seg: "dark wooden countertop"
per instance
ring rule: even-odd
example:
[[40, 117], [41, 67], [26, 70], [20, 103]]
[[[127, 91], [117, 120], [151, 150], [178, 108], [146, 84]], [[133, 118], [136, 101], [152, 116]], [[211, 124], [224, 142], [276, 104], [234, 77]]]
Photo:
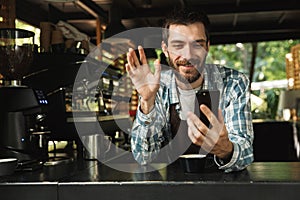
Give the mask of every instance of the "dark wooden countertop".
[[[109, 164], [109, 166], [96, 161], [76, 160], [69, 164], [53, 166], [44, 166], [42, 169], [30, 172], [15, 172], [13, 175], [0, 177], [0, 188], [1, 200], [12, 199], [21, 199], [66, 200], [70, 199], [74, 200], [81, 199], [86, 200], [98, 198], [103, 199], [176, 199], [192, 198], [218, 199], [273, 199], [295, 199], [300, 193], [300, 162], [255, 162], [245, 170], [239, 172], [227, 173], [217, 170], [213, 170], [194, 174], [188, 173], [184, 173], [178, 161], [168, 165], [161, 163], [157, 163], [144, 167], [132, 162], [114, 162]], [[124, 172], [120, 171], [120, 166], [131, 169], [139, 173]], [[150, 169], [154, 171], [144, 172]]]

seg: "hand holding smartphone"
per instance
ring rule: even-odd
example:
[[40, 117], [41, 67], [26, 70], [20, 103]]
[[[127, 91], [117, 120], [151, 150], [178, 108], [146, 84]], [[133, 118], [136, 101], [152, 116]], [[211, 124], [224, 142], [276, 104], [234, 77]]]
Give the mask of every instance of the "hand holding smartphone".
[[204, 104], [213, 112], [215, 116], [218, 116], [219, 100], [220, 96], [220, 92], [217, 90], [201, 90], [197, 93], [196, 94], [195, 109], [195, 113], [206, 126], [208, 127], [210, 126], [210, 122], [209, 121], [205, 115], [200, 109], [200, 105], [203, 104]]

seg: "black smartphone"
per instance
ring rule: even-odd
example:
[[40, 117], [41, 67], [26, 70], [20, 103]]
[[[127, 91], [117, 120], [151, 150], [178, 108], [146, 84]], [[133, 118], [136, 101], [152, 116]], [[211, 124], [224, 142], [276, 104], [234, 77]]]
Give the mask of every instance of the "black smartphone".
[[220, 92], [217, 90], [200, 90], [200, 91], [196, 93], [195, 109], [195, 113], [206, 126], [208, 127], [210, 126], [210, 122], [209, 121], [202, 111], [200, 110], [200, 106], [201, 104], [205, 104], [214, 114], [216, 116], [218, 116], [219, 100], [220, 96]]

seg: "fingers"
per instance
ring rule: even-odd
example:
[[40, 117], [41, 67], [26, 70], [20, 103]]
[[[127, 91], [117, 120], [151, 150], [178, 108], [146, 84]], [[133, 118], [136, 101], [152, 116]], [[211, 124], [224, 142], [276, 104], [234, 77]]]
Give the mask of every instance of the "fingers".
[[213, 126], [219, 123], [218, 119], [216, 117], [213, 113], [205, 104], [201, 104], [200, 107], [200, 109], [207, 118], [212, 126]]
[[[133, 73], [132, 70], [134, 70], [141, 66], [139, 61], [135, 52], [132, 48], [129, 48], [129, 50], [127, 54], [127, 64], [125, 64], [125, 67], [127, 71]], [[142, 66], [147, 66], [148, 64], [147, 58], [143, 48], [142, 46], [138, 46], [138, 49], [140, 60], [142, 64]], [[155, 77], [159, 78], [161, 70], [161, 67], [159, 59], [157, 59], [158, 60], [155, 60], [154, 64], [155, 70], [155, 74], [154, 72]]]
[[130, 67], [130, 66], [127, 62], [125, 65], [126, 72], [127, 71], [130, 76], [133, 75], [132, 70], [131, 71], [132, 67]]
[[[193, 144], [196, 144], [198, 141], [198, 139], [195, 134], [191, 127], [188, 127], [188, 136]], [[200, 143], [199, 145], [201, 145]]]
[[147, 59], [143, 48], [141, 47], [143, 46], [138, 46], [138, 50], [140, 58], [139, 60], [134, 49], [133, 48], [129, 48], [129, 50], [127, 54], [127, 58], [128, 66], [126, 68], [128, 71], [133, 70], [140, 66], [140, 60], [142, 64], [142, 65], [147, 64]]
[[[208, 135], [210, 131], [209, 127], [206, 126], [194, 113], [190, 112], [188, 112], [187, 115], [187, 122], [190, 129], [196, 139], [202, 143], [206, 137], [207, 136], [211, 137], [211, 135]], [[216, 124], [217, 119], [216, 118], [207, 106], [203, 105], [199, 107], [202, 111], [208, 118], [210, 122], [215, 124], [215, 126], [218, 126], [218, 124]]]
[[139, 60], [136, 53], [134, 50], [135, 49], [129, 48], [129, 52], [127, 54], [127, 58], [129, 65], [133, 67], [137, 67], [140, 66], [140, 60], [143, 65], [146, 64], [147, 64], [147, 60], [144, 50], [142, 46], [138, 46], [139, 58]]
[[154, 71], [154, 76], [158, 78], [160, 77], [161, 68], [160, 61], [161, 60], [157, 59], [154, 61], [155, 73]]
[[143, 48], [141, 47], [143, 46], [138, 46], [138, 49], [140, 57], [140, 62], [141, 60], [142, 65], [146, 65], [147, 63], [147, 59]]
[[[207, 133], [208, 132], [208, 128], [201, 121], [196, 115], [191, 112], [190, 112], [186, 115], [188, 116], [187, 121], [189, 128], [192, 134], [191, 136], [195, 137], [198, 141], [200, 139], [202, 141]], [[193, 138], [191, 137], [190, 137], [191, 139]]]
[[129, 51], [131, 54], [133, 58], [134, 64], [137, 68], [140, 64], [140, 63], [137, 56], [135, 52], [131, 47], [129, 50]]
[[199, 130], [202, 134], [206, 135], [204, 134], [208, 131], [208, 127], [206, 127], [206, 126], [194, 113], [190, 112], [188, 112], [187, 115], [188, 120], [187, 121], [189, 125], [191, 125], [195, 126], [197, 130]]
[[208, 128], [207, 127], [197, 116], [192, 113], [188, 114], [188, 121], [187, 119], [188, 126], [188, 136], [193, 144], [195, 144], [201, 146], [201, 149], [205, 150], [207, 152], [211, 152], [215, 146], [218, 140], [217, 139], [219, 138], [216, 138], [217, 134], [216, 134]]
[[134, 69], [140, 65], [140, 63], [134, 50], [135, 49], [129, 48], [129, 50], [127, 54], [127, 59], [130, 69]]
[[130, 72], [132, 70], [136, 69], [135, 65], [134, 64], [133, 56], [130, 54], [133, 54], [129, 51], [127, 54], [127, 64], [125, 66], [127, 71]]
[[218, 109], [218, 118], [219, 122], [223, 124], [224, 123], [224, 119], [222, 114], [222, 110], [220, 109]]
[[212, 125], [212, 128], [208, 128], [194, 113], [188, 112], [187, 116], [188, 130], [188, 136], [192, 142], [197, 145], [201, 146], [201, 149], [205, 150], [206, 152], [210, 152], [214, 154], [223, 155], [225, 150], [230, 149], [232, 152], [232, 148], [229, 144], [228, 134], [223, 118], [222, 113], [220, 109], [218, 111], [218, 118], [214, 115], [208, 107], [204, 105], [200, 105], [201, 110], [206, 116], [209, 120]]

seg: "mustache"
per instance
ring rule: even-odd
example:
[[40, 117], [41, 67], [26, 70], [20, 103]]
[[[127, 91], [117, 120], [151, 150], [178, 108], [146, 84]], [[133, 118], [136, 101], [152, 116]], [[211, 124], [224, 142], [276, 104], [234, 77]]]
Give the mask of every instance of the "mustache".
[[174, 63], [176, 63], [176, 65], [186, 66], [187, 65], [191, 65], [191, 61], [190, 63], [187, 59], [182, 59], [184, 60], [178, 60]]
[[186, 60], [188, 59], [184, 59], [182, 60], [176, 60], [175, 63], [178, 67], [179, 65], [184, 66], [191, 66], [191, 65], [195, 66], [199, 64], [200, 62], [201, 64], [201, 60], [197, 59], [192, 59]]

